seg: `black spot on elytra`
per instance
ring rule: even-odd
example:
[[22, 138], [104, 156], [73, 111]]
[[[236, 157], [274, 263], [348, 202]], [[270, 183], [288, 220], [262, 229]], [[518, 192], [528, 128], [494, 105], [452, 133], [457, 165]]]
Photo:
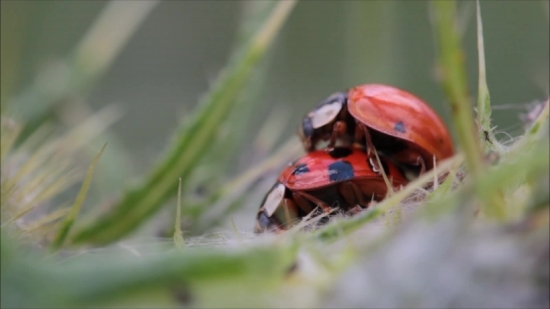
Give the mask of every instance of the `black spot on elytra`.
[[328, 152], [331, 157], [336, 159], [343, 158], [349, 156], [352, 152], [352, 150], [348, 148], [340, 147], [332, 149]]
[[344, 161], [338, 161], [329, 165], [328, 169], [329, 175], [329, 180], [332, 182], [344, 181], [350, 179], [354, 177], [354, 173], [352, 165], [348, 162]]
[[401, 121], [400, 121], [396, 123], [394, 127], [395, 130], [401, 133], [406, 133], [406, 131], [404, 123]]
[[296, 175], [303, 174], [310, 172], [309, 167], [308, 169], [307, 164], [302, 164], [304, 163], [297, 165], [294, 170], [293, 169], [292, 175]]

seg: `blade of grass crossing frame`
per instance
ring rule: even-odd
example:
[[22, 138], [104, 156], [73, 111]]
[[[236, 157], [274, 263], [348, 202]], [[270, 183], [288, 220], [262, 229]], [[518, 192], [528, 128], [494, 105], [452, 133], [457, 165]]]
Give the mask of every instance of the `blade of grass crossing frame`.
[[[202, 186], [206, 192], [211, 192], [221, 185], [219, 175], [234, 173], [239, 165], [234, 162], [239, 160], [247, 141], [252, 138], [250, 129], [253, 116], [259, 112], [268, 101], [259, 98], [265, 85], [270, 57], [268, 52], [254, 70], [246, 87], [237, 98], [235, 105], [220, 126], [224, 133], [217, 135], [209, 152], [204, 154], [200, 163], [201, 167], [196, 169], [190, 176], [189, 189], [198, 186]], [[240, 26], [235, 46], [242, 46], [253, 34], [256, 26], [268, 17], [276, 3], [267, 1], [247, 1], [242, 3], [242, 16], [243, 22]]]
[[104, 151], [107, 144], [106, 142], [99, 152], [94, 158], [90, 166], [89, 167], [82, 185], [75, 201], [68, 216], [65, 219], [56, 237], [51, 246], [52, 249], [57, 249], [62, 246], [70, 230], [73, 225], [75, 220], [86, 197], [93, 175], [96, 166], [101, 156]]
[[[470, 105], [470, 99], [467, 87], [467, 79], [464, 61], [464, 52], [461, 46], [460, 37], [456, 24], [456, 1], [435, 1], [430, 3], [432, 8], [434, 30], [438, 47], [439, 64], [443, 73], [442, 85], [447, 95], [451, 105], [453, 120], [460, 144], [464, 153], [468, 171], [474, 180], [481, 175], [484, 168], [480, 143]], [[504, 205], [500, 194], [492, 197], [482, 194], [483, 188], [476, 188], [479, 197], [484, 197], [482, 208], [490, 217], [502, 221], [505, 217]]]
[[435, 1], [430, 3], [432, 8], [434, 27], [439, 56], [438, 63], [443, 74], [442, 85], [451, 105], [452, 116], [460, 144], [463, 149], [468, 168], [474, 177], [481, 171], [482, 165], [480, 146], [475, 133], [475, 125], [471, 110], [470, 102], [470, 98], [468, 93], [466, 72], [464, 62], [464, 52], [461, 47], [460, 36], [456, 24], [456, 1]]
[[491, 113], [490, 96], [486, 79], [486, 71], [485, 58], [484, 45], [483, 28], [481, 16], [479, 0], [476, 0], [477, 39], [478, 57], [478, 81], [477, 118], [479, 137], [485, 151], [496, 147], [497, 140], [494, 137], [491, 127]]
[[161, 1], [154, 0], [148, 1], [109, 1], [83, 38], [69, 56], [59, 60], [57, 64], [47, 71], [41, 72], [34, 82], [18, 96], [8, 102], [9, 107], [24, 117], [26, 124], [20, 137], [19, 141], [25, 138], [52, 117], [55, 106], [62, 102], [62, 98], [66, 97], [68, 93], [84, 94], [110, 66], [113, 61], [120, 53], [125, 45], [150, 13]]
[[179, 129], [169, 149], [153, 171], [142, 183], [127, 192], [113, 207], [112, 211], [79, 231], [73, 240], [74, 243], [90, 242], [95, 243], [107, 243], [118, 239], [133, 230], [159, 209], [172, 196], [176, 185], [173, 180], [182, 177], [182, 185], [186, 184], [187, 178], [203, 154], [209, 147], [223, 120], [234, 105], [238, 95], [245, 86], [253, 70], [280, 29], [295, 5], [295, 1], [280, 1], [275, 7], [267, 20], [259, 29], [244, 50], [231, 61], [227, 70], [220, 75], [212, 90], [200, 101], [194, 116], [188, 123]]
[[1, 165], [14, 144], [21, 130], [21, 129], [16, 123], [16, 122], [8, 118], [2, 117], [0, 121], [1, 121], [1, 138], [0, 143], [1, 141], [0, 154], [0, 163]]
[[184, 249], [185, 245], [181, 228], [181, 178], [179, 179], [178, 192], [178, 197], [177, 202], [176, 215], [173, 238], [176, 248], [180, 249]]

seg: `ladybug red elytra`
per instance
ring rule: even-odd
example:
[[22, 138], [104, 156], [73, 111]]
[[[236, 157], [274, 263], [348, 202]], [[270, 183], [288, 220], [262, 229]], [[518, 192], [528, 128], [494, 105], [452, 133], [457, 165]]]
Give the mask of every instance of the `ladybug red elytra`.
[[314, 151], [320, 141], [329, 141], [328, 148], [334, 147], [338, 141], [346, 145], [359, 145], [366, 148], [367, 155], [373, 159], [373, 149], [393, 160], [401, 166], [417, 166], [416, 171], [421, 174], [425, 171], [433, 168], [433, 156], [438, 161], [452, 156], [454, 152], [451, 138], [445, 124], [433, 109], [422, 100], [406, 91], [391, 86], [380, 84], [366, 84], [351, 88], [346, 92], [335, 93], [321, 102], [309, 113], [303, 118], [299, 131], [301, 139], [306, 151]]
[[[379, 201], [386, 197], [387, 187], [382, 176], [371, 167], [368, 156], [362, 150], [343, 147], [336, 147], [326, 151], [321, 150], [310, 152], [284, 169], [280, 175], [278, 180], [267, 194], [262, 202], [256, 218], [255, 233], [266, 231], [283, 231], [292, 225], [296, 219], [306, 216], [318, 206], [323, 212], [328, 212], [337, 207], [346, 212], [353, 213], [362, 208], [366, 208], [372, 200]], [[384, 158], [380, 158], [386, 174], [395, 188], [406, 184], [407, 180], [395, 166]]]

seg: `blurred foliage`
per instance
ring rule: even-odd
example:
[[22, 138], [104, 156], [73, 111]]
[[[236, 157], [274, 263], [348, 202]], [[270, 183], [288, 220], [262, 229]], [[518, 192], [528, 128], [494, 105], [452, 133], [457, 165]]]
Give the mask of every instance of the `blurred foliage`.
[[[548, 2], [486, 2], [403, 2], [389, 1], [299, 2], [286, 23], [294, 2], [234, 2], [127, 2], [2, 1], [1, 186], [1, 307], [237, 307], [241, 308], [426, 307], [549, 307], [550, 288], [549, 203], [550, 152], [548, 85]], [[284, 235], [250, 235], [257, 204], [284, 163], [298, 156], [301, 148], [295, 134], [299, 118], [321, 98], [352, 85], [377, 81], [396, 85], [425, 97], [446, 120], [452, 119], [459, 153], [365, 212], [351, 218], [335, 217], [322, 228], [313, 228], [320, 217], [306, 218]], [[488, 130], [494, 147], [490, 147], [480, 129]], [[121, 115], [121, 110], [127, 113], [111, 130], [107, 130]], [[477, 127], [472, 116], [477, 96]], [[467, 90], [478, 88], [476, 97]], [[76, 238], [82, 247], [71, 246]], [[486, 151], [476, 150], [478, 142]]]

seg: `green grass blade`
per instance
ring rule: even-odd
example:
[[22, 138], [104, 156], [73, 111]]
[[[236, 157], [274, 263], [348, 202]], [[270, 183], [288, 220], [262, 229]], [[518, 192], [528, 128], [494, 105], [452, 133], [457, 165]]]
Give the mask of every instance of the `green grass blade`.
[[0, 164], [4, 164], [3, 163], [7, 155], [10, 151], [16, 140], [21, 130], [21, 129], [16, 122], [6, 117], [2, 117], [0, 121], [1, 121], [0, 125], [1, 131], [1, 139], [0, 160]]
[[497, 142], [493, 134], [491, 126], [491, 111], [490, 96], [487, 84], [486, 75], [485, 55], [484, 46], [483, 28], [479, 0], [476, 1], [477, 38], [478, 58], [478, 93], [477, 118], [479, 138], [483, 147], [486, 151], [492, 148], [491, 145], [495, 145]]
[[469, 170], [474, 176], [481, 171], [482, 165], [482, 158], [479, 143], [476, 138], [474, 121], [467, 84], [466, 70], [464, 63], [464, 52], [461, 47], [460, 36], [456, 23], [456, 1], [435, 1], [430, 3], [432, 7], [434, 27], [439, 56], [438, 63], [441, 69], [443, 76], [442, 85], [451, 105], [453, 122], [457, 133], [460, 144], [465, 154], [465, 159]]
[[89, 167], [82, 185], [75, 201], [71, 209], [71, 211], [65, 219], [55, 239], [52, 243], [51, 248], [56, 249], [60, 248], [63, 244], [70, 230], [73, 225], [75, 220], [86, 197], [93, 175], [96, 166], [101, 156], [104, 151], [107, 144], [104, 145], [99, 152], [94, 158], [90, 166]]
[[184, 249], [185, 245], [181, 228], [181, 178], [179, 179], [178, 192], [178, 196], [177, 203], [176, 214], [173, 239], [174, 241], [175, 246], [179, 249]]
[[227, 70], [221, 74], [213, 88], [201, 101], [193, 117], [177, 132], [172, 145], [154, 170], [141, 184], [127, 192], [113, 207], [113, 211], [79, 231], [75, 236], [74, 243], [90, 242], [95, 243], [107, 243], [120, 238], [133, 230], [154, 213], [172, 196], [176, 186], [174, 180], [181, 177], [184, 186], [187, 178], [203, 154], [209, 147], [221, 123], [234, 104], [239, 93], [245, 86], [253, 70], [280, 29], [294, 6], [296, 1], [284, 1], [278, 3], [267, 20], [257, 32], [247, 46], [230, 64]]
[[[464, 62], [465, 55], [461, 47], [460, 36], [456, 24], [456, 1], [431, 1], [435, 33], [439, 56], [439, 63], [443, 74], [442, 85], [450, 102], [454, 124], [460, 144], [465, 156], [466, 165], [471, 176], [474, 180], [481, 174], [484, 168], [480, 143], [478, 139], [467, 86], [466, 68]], [[505, 216], [501, 195], [496, 195], [484, 201], [482, 207], [487, 214], [492, 214], [496, 220], [503, 220]]]
[[[295, 245], [273, 243], [269, 246], [236, 249], [200, 249], [180, 251], [168, 250], [142, 256], [136, 259], [106, 251], [95, 254], [84, 255], [62, 263], [41, 259], [33, 253], [30, 254], [15, 246], [12, 240], [2, 234], [1, 250], [2, 282], [2, 307], [49, 307], [53, 308], [68, 307], [105, 307], [100, 305], [125, 298], [134, 298], [151, 291], [165, 291], [170, 296], [172, 307], [176, 306], [178, 298], [173, 288], [180, 286], [191, 289], [191, 294], [200, 289], [208, 291], [213, 284], [220, 284], [227, 288], [233, 286], [242, 289], [242, 285], [246, 283], [247, 288], [255, 288], [269, 292], [274, 285], [284, 279], [290, 266], [294, 263], [297, 253]], [[231, 307], [232, 294], [204, 296], [192, 294], [191, 299], [200, 303], [202, 296], [220, 300], [226, 299]]]

